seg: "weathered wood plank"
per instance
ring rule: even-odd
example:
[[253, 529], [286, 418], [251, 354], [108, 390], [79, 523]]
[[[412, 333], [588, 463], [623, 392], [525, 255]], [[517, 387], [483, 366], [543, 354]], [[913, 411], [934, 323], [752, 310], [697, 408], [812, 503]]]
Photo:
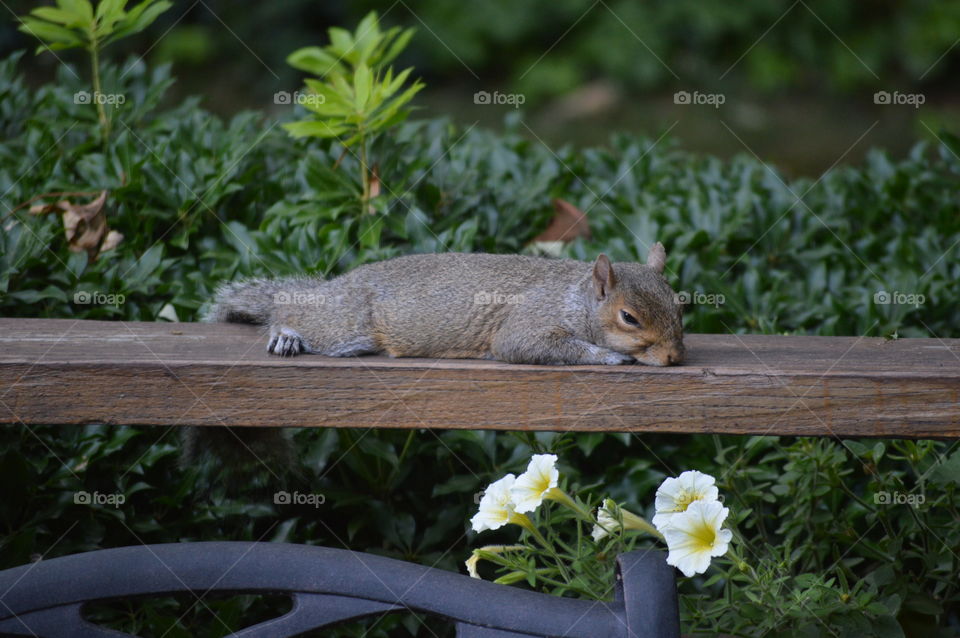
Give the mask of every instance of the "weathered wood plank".
[[64, 320], [0, 319], [0, 423], [51, 424], [109, 423], [113, 424], [512, 429], [913, 437], [960, 437], [960, 339], [901, 339], [743, 335], [688, 335], [688, 361], [681, 367], [518, 366], [489, 361], [397, 359], [370, 357], [343, 359], [309, 356], [283, 360], [266, 354], [264, 340], [257, 328], [242, 325], [105, 322]]

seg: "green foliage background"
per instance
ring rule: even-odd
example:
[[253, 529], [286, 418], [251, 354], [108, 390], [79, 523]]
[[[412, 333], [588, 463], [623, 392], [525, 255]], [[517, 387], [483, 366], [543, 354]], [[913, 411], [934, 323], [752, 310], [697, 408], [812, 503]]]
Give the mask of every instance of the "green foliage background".
[[[284, 73], [282, 62], [293, 47], [310, 44], [330, 25], [354, 24], [371, 9], [378, 9], [390, 23], [423, 29], [425, 35], [414, 40], [406, 57], [434, 86], [456, 84], [473, 73], [486, 78], [500, 78], [503, 89], [527, 93], [531, 99], [561, 94], [597, 76], [609, 77], [624, 87], [641, 90], [672, 87], [677, 81], [668, 66], [689, 82], [709, 85], [727, 72], [730, 78], [758, 92], [791, 89], [843, 92], [874, 85], [876, 72], [884, 81], [901, 87], [948, 82], [956, 68], [954, 54], [930, 68], [954, 43], [960, 27], [960, 8], [955, 3], [920, 0], [880, 3], [823, 0], [725, 3], [687, 0], [608, 0], [600, 4], [570, 0], [495, 0], [466, 4], [452, 0], [409, 0], [401, 4], [364, 0], [355, 2], [290, 0], [280, 3], [240, 3], [227, 0], [207, 0], [200, 8], [185, 0], [176, 0], [174, 9], [153, 27], [152, 42], [176, 23], [178, 28], [158, 42], [157, 57], [182, 62], [186, 73], [198, 68], [201, 82], [212, 68], [236, 78], [263, 73], [263, 67], [253, 55], [234, 56], [238, 42], [255, 42], [259, 58], [278, 73]], [[0, 27], [0, 47], [16, 47], [19, 41]], [[17, 15], [36, 3], [9, 0], [8, 4]], [[637, 55], [641, 42], [657, 55]], [[228, 32], [215, 17], [232, 26]], [[540, 59], [549, 46], [552, 54]]]
[[[665, 141], [618, 136], [598, 147], [549, 149], [517, 134], [523, 122], [513, 115], [503, 136], [438, 120], [412, 120], [373, 142], [383, 186], [374, 215], [356, 215], [360, 185], [356, 161], [333, 144], [289, 139], [274, 119], [246, 112], [224, 122], [190, 100], [168, 109], [157, 106], [171, 80], [167, 68], [104, 69], [103, 87], [129, 96], [115, 112], [110, 144], [101, 144], [95, 110], [72, 99], [86, 85], [64, 68], [52, 84], [30, 90], [17, 73], [17, 55], [0, 64], [0, 307], [3, 316], [192, 321], [217, 282], [247, 274], [334, 273], [401, 253], [445, 250], [517, 252], [550, 220], [550, 198], [562, 197], [589, 212], [594, 239], [569, 245], [569, 255], [588, 259], [602, 250], [619, 260], [643, 259], [649, 242], [660, 240], [669, 248], [668, 270], [676, 289], [725, 295], [722, 307], [690, 306], [688, 331], [957, 337], [960, 142], [946, 133], [941, 147], [918, 146], [908, 158], [896, 161], [876, 150], [862, 166], [839, 167], [819, 180], [786, 180], [773, 168], [745, 155], [729, 161], [691, 155]], [[313, 543], [379, 553], [455, 570], [479, 541], [466, 531], [476, 492], [507, 471], [521, 471], [531, 451], [558, 450], [570, 486], [597, 486], [636, 511], [646, 511], [660, 479], [689, 468], [715, 474], [737, 520], [745, 553], [761, 573], [765, 587], [750, 586], [735, 572], [681, 584], [684, 630], [719, 630], [737, 635], [856, 636], [955, 636], [960, 622], [956, 574], [960, 568], [960, 514], [955, 507], [960, 455], [943, 443], [630, 435], [523, 436], [487, 432], [299, 431], [294, 435], [300, 460], [292, 472], [260, 467], [255, 480], [237, 481], [214, 464], [185, 468], [177, 466], [178, 441], [173, 430], [88, 426], [71, 429], [10, 427], [1, 430], [0, 568], [95, 548], [151, 542], [242, 539]], [[94, 262], [68, 251], [59, 218], [8, 212], [41, 192], [109, 189], [107, 220], [126, 240]], [[224, 627], [196, 607], [182, 620], [170, 601], [140, 609], [112, 608], [96, 612], [126, 628], [176, 636], [217, 635]], [[346, 628], [342, 635], [441, 634], [441, 629], [411, 617], [381, 619], [372, 629]], [[279, 487], [325, 493], [322, 509], [274, 506], [271, 496]], [[122, 508], [93, 508], [72, 503], [79, 490], [126, 493]], [[921, 508], [877, 505], [873, 496], [883, 490], [926, 494]], [[919, 307], [874, 304], [879, 290], [922, 293], [927, 301]], [[73, 304], [76, 292], [123, 293], [127, 302], [117, 307]], [[211, 606], [230, 623], [258, 610], [249, 600], [231, 599]], [[478, 539], [485, 543], [511, 539], [507, 531]]]

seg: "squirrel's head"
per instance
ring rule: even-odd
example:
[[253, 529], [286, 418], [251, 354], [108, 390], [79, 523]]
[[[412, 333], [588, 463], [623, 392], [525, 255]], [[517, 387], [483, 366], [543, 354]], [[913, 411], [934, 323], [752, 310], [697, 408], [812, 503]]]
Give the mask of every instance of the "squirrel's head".
[[658, 242], [651, 248], [646, 265], [631, 263], [611, 264], [606, 255], [601, 254], [594, 263], [592, 278], [592, 290], [599, 305], [597, 314], [605, 346], [618, 352], [631, 355], [640, 363], [658, 366], [678, 364], [684, 359], [682, 319], [683, 304], [677, 303], [675, 293], [662, 274], [666, 259], [665, 248]]

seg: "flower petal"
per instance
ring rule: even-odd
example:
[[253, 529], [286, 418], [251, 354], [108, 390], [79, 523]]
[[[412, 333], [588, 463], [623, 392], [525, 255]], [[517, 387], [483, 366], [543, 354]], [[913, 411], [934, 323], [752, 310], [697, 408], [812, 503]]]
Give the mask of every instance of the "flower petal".
[[525, 472], [519, 476], [511, 489], [513, 504], [516, 512], [521, 513], [532, 512], [540, 506], [547, 492], [557, 487], [559, 479], [559, 472], [556, 468], [557, 456], [552, 454], [533, 455]]
[[685, 511], [674, 515], [669, 526], [662, 530], [669, 549], [667, 563], [677, 567], [688, 577], [706, 571], [712, 557], [721, 556], [725, 554], [732, 539], [732, 531], [720, 528], [730, 512], [717, 501], [693, 501]]
[[671, 525], [674, 516], [685, 511], [691, 503], [698, 501], [712, 502], [717, 501], [719, 494], [714, 477], [695, 470], [682, 472], [677, 478], [666, 478], [657, 491], [655, 502], [656, 513], [652, 522], [661, 532]]
[[510, 522], [510, 518], [514, 511], [512, 501], [511, 490], [517, 478], [511, 473], [488, 486], [484, 492], [479, 505], [479, 511], [471, 520], [472, 527], [475, 532], [481, 532], [485, 530], [495, 530]]

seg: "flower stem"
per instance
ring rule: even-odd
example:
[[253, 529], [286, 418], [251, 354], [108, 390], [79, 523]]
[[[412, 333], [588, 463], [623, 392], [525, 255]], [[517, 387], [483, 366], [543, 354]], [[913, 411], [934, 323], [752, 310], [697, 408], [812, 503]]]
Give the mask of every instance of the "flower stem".
[[541, 533], [527, 516], [523, 514], [513, 513], [510, 522], [520, 526], [531, 534], [534, 538], [554, 560], [567, 584], [571, 581], [571, 577], [565, 566], [564, 562], [554, 548]]
[[561, 503], [576, 513], [582, 519], [590, 523], [594, 522], [593, 516], [565, 492], [559, 488], [554, 487], [550, 489], [543, 497]]
[[93, 90], [92, 100], [93, 100], [97, 110], [100, 125], [102, 142], [105, 146], [109, 140], [110, 124], [109, 117], [107, 117], [102, 97], [102, 93], [99, 62], [99, 43], [95, 34], [91, 31], [90, 38], [91, 70], [92, 74]]
[[660, 540], [664, 540], [664, 535], [642, 517], [632, 513], [623, 508], [619, 508], [622, 514], [624, 527], [626, 529], [632, 529], [646, 532]]

